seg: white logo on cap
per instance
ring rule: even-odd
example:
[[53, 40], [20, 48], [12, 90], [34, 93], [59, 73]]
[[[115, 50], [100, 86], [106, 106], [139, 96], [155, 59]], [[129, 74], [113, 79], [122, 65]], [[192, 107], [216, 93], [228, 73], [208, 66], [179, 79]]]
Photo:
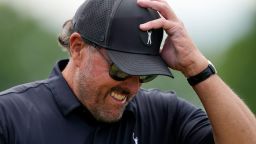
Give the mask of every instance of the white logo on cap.
[[147, 31], [148, 37], [147, 45], [151, 45], [152, 43], [152, 38], [151, 40], [152, 32], [153, 31], [149, 30]]

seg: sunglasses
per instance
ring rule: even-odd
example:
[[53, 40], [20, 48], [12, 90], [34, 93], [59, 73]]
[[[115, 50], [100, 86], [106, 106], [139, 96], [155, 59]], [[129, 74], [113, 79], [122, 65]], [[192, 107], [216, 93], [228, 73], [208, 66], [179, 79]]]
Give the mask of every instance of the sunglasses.
[[[133, 75], [130, 75], [124, 72], [120, 69], [112, 62], [110, 60], [107, 56], [100, 51], [100, 47], [94, 43], [85, 39], [84, 39], [86, 43], [92, 46], [97, 49], [97, 50], [108, 63], [110, 63], [109, 74], [111, 78], [117, 81], [123, 81], [131, 77]], [[151, 81], [157, 77], [157, 75], [147, 75], [143, 76], [139, 76], [139, 79], [140, 83], [146, 83]]]
[[[110, 65], [109, 72], [109, 74], [111, 78], [117, 81], [123, 81], [127, 79], [133, 75], [130, 75], [126, 73], [121, 70], [113, 63]], [[156, 75], [147, 75], [145, 76], [139, 76], [139, 79], [140, 83], [144, 83], [149, 82], [156, 78], [158, 76]]]
[[[109, 61], [111, 60], [98, 49], [98, 51], [109, 64], [110, 62], [109, 74], [111, 78], [117, 81], [123, 81], [131, 77], [133, 75], [130, 75], [124, 72], [120, 69], [112, 62]], [[156, 75], [146, 75], [144, 76], [139, 76], [139, 79], [140, 83], [144, 83], [149, 82], [156, 78], [158, 76]]]

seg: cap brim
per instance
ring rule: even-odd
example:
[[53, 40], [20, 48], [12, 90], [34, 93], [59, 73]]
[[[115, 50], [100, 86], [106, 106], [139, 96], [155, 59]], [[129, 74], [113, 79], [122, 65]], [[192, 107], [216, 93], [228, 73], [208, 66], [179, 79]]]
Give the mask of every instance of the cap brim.
[[168, 76], [173, 78], [173, 76], [171, 72], [168, 67], [159, 55], [157, 56], [141, 54], [128, 53], [110, 50], [107, 50], [109, 56], [113, 63], [117, 65], [120, 69], [128, 74], [133, 75], [163, 75]]

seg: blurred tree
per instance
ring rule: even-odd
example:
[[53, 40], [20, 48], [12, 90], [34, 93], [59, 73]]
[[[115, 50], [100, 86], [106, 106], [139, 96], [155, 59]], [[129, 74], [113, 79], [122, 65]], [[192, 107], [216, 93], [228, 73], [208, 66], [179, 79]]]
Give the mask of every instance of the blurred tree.
[[15, 85], [18, 84], [44, 78], [46, 78], [50, 71], [52, 66], [56, 61], [56, 60], [67, 55], [58, 48], [57, 40], [56, 36], [40, 27], [35, 21], [22, 15], [17, 13], [9, 7], [0, 4], [0, 17], [1, 21], [0, 26], [0, 65], [1, 63], [0, 72], [0, 91]]
[[222, 65], [223, 64], [221, 68], [222, 70], [220, 73], [224, 79], [244, 101], [245, 103], [249, 105], [249, 106], [255, 114], [256, 112], [256, 97], [253, 91], [256, 85], [256, 77], [255, 73], [256, 69], [256, 62], [255, 64], [256, 56], [256, 18], [254, 24], [254, 25], [249, 33], [244, 37], [240, 40], [236, 41], [226, 54], [225, 53]]

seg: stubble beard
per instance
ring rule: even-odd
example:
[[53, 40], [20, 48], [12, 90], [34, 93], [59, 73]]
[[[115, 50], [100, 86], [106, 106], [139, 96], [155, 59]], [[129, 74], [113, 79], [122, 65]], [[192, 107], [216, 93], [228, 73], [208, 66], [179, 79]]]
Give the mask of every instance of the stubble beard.
[[109, 123], [115, 122], [121, 119], [122, 116], [126, 106], [128, 105], [126, 103], [123, 107], [119, 107], [115, 109], [119, 111], [114, 113], [104, 107], [104, 102], [102, 103], [106, 97], [108, 97], [111, 90], [105, 94], [101, 93], [101, 90], [96, 88], [94, 84], [95, 83], [93, 80], [93, 76], [90, 76], [90, 71], [87, 70], [82, 72], [78, 74], [77, 80], [79, 85], [79, 94], [78, 98], [80, 101], [88, 110], [97, 121]]

